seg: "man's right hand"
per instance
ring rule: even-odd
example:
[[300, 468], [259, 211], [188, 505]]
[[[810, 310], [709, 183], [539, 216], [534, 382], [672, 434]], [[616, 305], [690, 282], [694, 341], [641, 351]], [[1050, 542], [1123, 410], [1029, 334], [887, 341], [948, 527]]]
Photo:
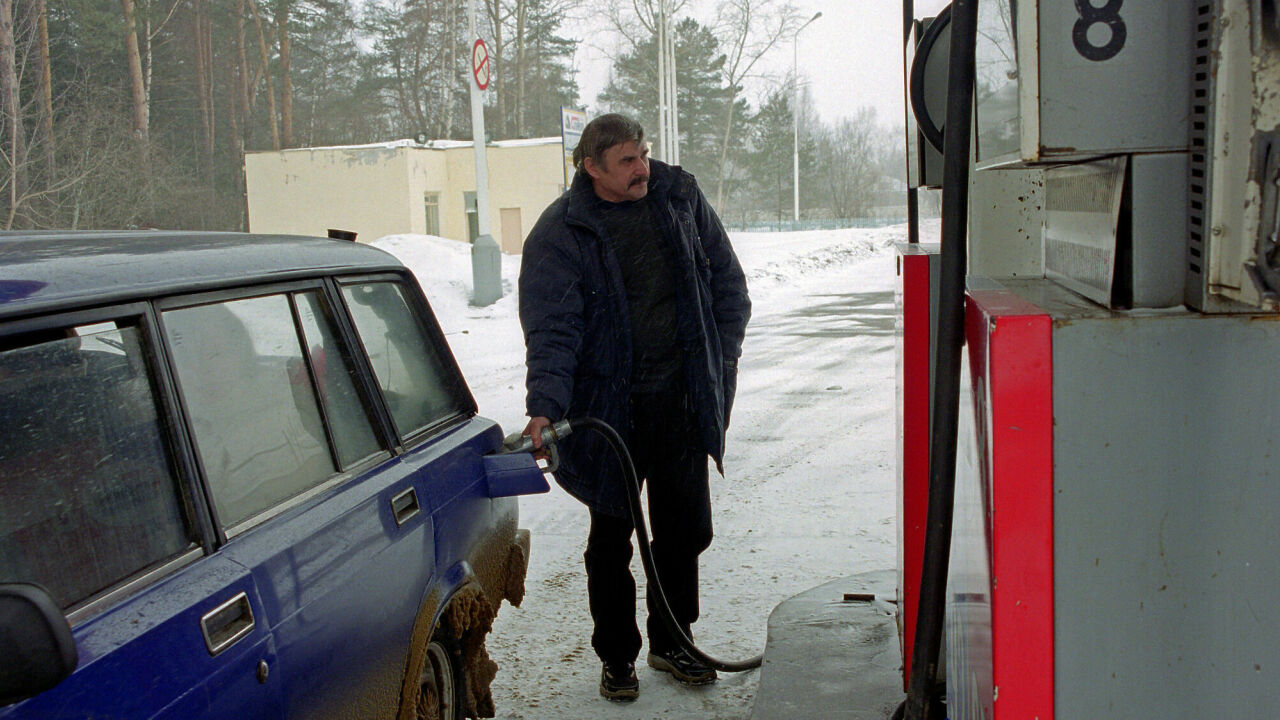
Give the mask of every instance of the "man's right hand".
[[531, 418], [522, 434], [531, 437], [535, 450], [541, 450], [543, 445], [542, 440], [542, 431], [553, 423], [549, 418], [540, 416]]

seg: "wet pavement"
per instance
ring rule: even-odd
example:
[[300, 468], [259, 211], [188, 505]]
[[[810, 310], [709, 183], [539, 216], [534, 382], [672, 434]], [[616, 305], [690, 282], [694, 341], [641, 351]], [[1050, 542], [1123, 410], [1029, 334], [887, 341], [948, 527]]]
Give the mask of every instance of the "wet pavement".
[[895, 618], [896, 572], [884, 569], [847, 577], [812, 588], [781, 603], [770, 616], [766, 649], [751, 720], [792, 720], [803, 717], [831, 720], [887, 720], [905, 697], [902, 686], [901, 662]]

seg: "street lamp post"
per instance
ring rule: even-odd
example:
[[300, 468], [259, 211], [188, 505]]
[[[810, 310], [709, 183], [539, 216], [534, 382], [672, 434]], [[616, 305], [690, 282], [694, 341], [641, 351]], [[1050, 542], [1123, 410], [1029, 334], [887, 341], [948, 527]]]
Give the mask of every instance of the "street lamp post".
[[802, 30], [822, 16], [822, 12], [819, 11], [806, 22], [797, 29], [793, 37], [793, 83], [794, 87], [793, 120], [793, 223], [799, 223], [799, 164], [798, 131], [799, 90], [798, 67], [798, 36]]

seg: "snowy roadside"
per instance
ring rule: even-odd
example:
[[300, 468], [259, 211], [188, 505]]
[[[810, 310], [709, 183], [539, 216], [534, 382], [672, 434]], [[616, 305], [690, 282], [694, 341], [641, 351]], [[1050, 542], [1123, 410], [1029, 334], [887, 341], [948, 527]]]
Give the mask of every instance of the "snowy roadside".
[[[893, 411], [894, 242], [906, 239], [904, 226], [883, 229], [733, 234], [732, 240], [748, 276], [755, 312], [746, 338], [724, 479], [712, 472], [715, 541], [702, 562], [702, 620], [694, 627], [703, 650], [724, 658], [749, 657], [764, 648], [767, 615], [781, 600], [837, 577], [895, 566]], [[609, 704], [597, 695], [599, 664], [590, 648], [590, 625], [581, 555], [585, 547], [587, 513], [576, 501], [556, 487], [550, 494], [521, 499], [522, 525], [533, 532], [533, 548], [523, 608], [503, 607], [488, 644], [500, 670], [492, 688], [500, 719], [587, 718], [748, 718], [759, 672], [722, 676], [717, 685], [689, 690], [641, 666], [641, 699], [630, 705]], [[504, 298], [487, 309], [467, 305], [471, 274], [468, 245], [426, 236], [390, 236], [373, 243], [399, 256], [418, 276], [484, 415], [498, 420], [508, 433], [523, 427], [523, 347], [513, 291], [520, 257], [503, 256]], [[643, 578], [637, 559], [633, 564], [643, 595]]]

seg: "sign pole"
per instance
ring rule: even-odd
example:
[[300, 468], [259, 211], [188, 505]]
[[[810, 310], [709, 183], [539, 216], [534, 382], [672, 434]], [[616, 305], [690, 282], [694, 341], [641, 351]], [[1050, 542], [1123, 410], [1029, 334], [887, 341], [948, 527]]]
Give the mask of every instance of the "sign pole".
[[657, 59], [658, 69], [658, 127], [660, 151], [660, 158], [666, 162], [670, 162], [670, 154], [669, 139], [667, 131], [667, 92], [666, 85], [667, 75], [665, 65], [666, 56], [664, 16], [660, 5], [656, 21], [657, 43], [658, 55]]
[[671, 152], [668, 162], [674, 165], [679, 165], [681, 160], [678, 109], [678, 88], [675, 47], [676, 39], [671, 16], [664, 13], [664, 36], [666, 40], [667, 52], [666, 68], [668, 77], [667, 85], [669, 115], [668, 130], [671, 141]]
[[479, 36], [476, 15], [476, 0], [469, 0], [469, 21], [470, 37], [475, 38], [471, 51], [472, 67], [472, 80], [469, 84], [475, 161], [477, 229], [478, 234], [472, 244], [473, 293], [471, 304], [477, 306], [491, 305], [501, 298], [501, 251], [490, 233], [490, 219], [482, 92], [489, 86], [492, 73], [487, 47]]

